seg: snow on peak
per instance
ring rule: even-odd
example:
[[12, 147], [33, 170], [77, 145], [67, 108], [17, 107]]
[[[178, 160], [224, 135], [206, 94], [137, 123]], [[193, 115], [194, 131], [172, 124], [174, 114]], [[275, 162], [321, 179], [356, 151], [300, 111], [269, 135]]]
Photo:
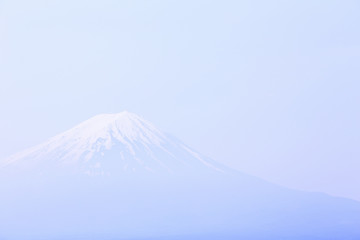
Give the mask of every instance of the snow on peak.
[[181, 165], [193, 165], [198, 167], [200, 165], [206, 168], [215, 168], [199, 154], [187, 147], [178, 140], [170, 139], [153, 125], [135, 114], [126, 111], [116, 114], [103, 114], [97, 115], [83, 122], [67, 131], [52, 138], [42, 144], [15, 155], [7, 160], [7, 165], [18, 162], [36, 162], [53, 161], [61, 165], [85, 165], [84, 169], [89, 173], [102, 171], [100, 168], [104, 163], [118, 161], [123, 169], [130, 169], [135, 170], [140, 168], [150, 170], [157, 168], [169, 169]]
[[103, 114], [97, 115], [89, 119], [66, 132], [61, 136], [65, 137], [69, 136], [73, 137], [77, 137], [83, 139], [100, 139], [98, 138], [106, 139], [111, 137], [122, 142], [127, 142], [142, 141], [149, 143], [159, 144], [164, 135], [150, 123], [135, 114], [125, 111], [120, 113], [114, 114]]

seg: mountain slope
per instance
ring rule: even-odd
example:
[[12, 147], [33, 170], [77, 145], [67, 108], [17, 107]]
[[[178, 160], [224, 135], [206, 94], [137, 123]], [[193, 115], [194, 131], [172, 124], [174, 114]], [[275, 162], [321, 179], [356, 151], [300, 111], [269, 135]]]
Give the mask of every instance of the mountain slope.
[[20, 240], [25, 239], [155, 239], [242, 239], [257, 240], [262, 239], [335, 240], [360, 239], [360, 203], [352, 200], [331, 197], [321, 193], [309, 193], [287, 189], [227, 168], [201, 155], [176, 139], [161, 132], [150, 123], [132, 113], [124, 112], [119, 114], [105, 114], [96, 116], [59, 135], [55, 136], [44, 143], [8, 158], [0, 163], [0, 239]]
[[118, 114], [106, 114], [98, 115], [80, 124], [69, 130], [50, 139], [42, 144], [15, 155], [4, 161], [3, 167], [32, 168], [46, 167], [41, 171], [48, 171], [55, 168], [58, 169], [65, 168], [69, 171], [91, 175], [105, 175], [118, 174], [122, 172], [169, 172], [209, 170], [221, 172], [223, 170], [213, 164], [203, 156], [186, 146], [178, 140], [169, 137], [156, 128], [150, 123], [141, 118], [135, 114], [127, 112], [123, 112]]

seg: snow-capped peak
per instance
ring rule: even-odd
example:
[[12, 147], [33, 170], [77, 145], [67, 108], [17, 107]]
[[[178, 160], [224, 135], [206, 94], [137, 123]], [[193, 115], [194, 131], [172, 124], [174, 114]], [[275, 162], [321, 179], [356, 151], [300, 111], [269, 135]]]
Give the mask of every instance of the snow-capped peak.
[[213, 169], [211, 170], [222, 171], [202, 156], [179, 141], [168, 137], [153, 125], [135, 114], [126, 111], [116, 114], [103, 114], [97, 115], [81, 123], [73, 128], [50, 139], [44, 143], [12, 156], [4, 162], [6, 166], [15, 165], [29, 166], [33, 168], [39, 165], [54, 166], [58, 167], [65, 166], [72, 166], [80, 171], [91, 175], [106, 174], [110, 174], [116, 169], [123, 171], [154, 171], [165, 170], [169, 172], [175, 172], [181, 169], [188, 169], [193, 170], [198, 168]]
[[148, 143], [159, 144], [165, 136], [150, 123], [135, 114], [126, 111], [116, 114], [103, 114], [97, 115], [56, 137], [67, 137], [91, 140], [96, 140], [100, 139], [109, 140], [112, 138], [124, 143], [127, 142], [142, 141]]

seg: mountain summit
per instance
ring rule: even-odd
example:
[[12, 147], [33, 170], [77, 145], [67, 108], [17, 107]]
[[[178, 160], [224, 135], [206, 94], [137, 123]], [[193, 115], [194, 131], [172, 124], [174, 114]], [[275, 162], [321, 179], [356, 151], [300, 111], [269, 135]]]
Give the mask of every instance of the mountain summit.
[[0, 239], [20, 240], [26, 239], [132, 239], [177, 240], [181, 239], [212, 240], [228, 239], [270, 240], [285, 239], [319, 240], [332, 239], [337, 240], [360, 239], [360, 203], [346, 199], [336, 198], [317, 193], [309, 193], [287, 189], [224, 167], [194, 151], [178, 140], [165, 134], [144, 119], [132, 113], [124, 112], [117, 114], [106, 114], [98, 115], [50, 139], [44, 143], [17, 154], [2, 162], [0, 168]]
[[101, 114], [93, 117], [81, 123], [73, 128], [50, 139], [44, 143], [12, 156], [4, 162], [5, 166], [25, 169], [32, 168], [47, 172], [56, 169], [62, 169], [88, 175], [115, 175], [121, 172], [162, 172], [175, 173], [185, 171], [197, 171], [201, 170], [222, 172], [223, 170], [214, 163], [194, 151], [178, 140], [169, 136], [157, 129], [154, 125], [135, 114], [126, 111], [116, 114]]

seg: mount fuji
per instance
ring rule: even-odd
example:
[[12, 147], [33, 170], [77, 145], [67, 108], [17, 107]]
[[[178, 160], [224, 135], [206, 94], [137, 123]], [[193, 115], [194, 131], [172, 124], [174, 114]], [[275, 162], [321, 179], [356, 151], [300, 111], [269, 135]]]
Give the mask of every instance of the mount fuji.
[[163, 133], [150, 123], [137, 115], [126, 111], [118, 114], [104, 114], [98, 115], [80, 124], [69, 130], [50, 139], [44, 143], [17, 154], [5, 160], [2, 164], [3, 168], [32, 169], [45, 174], [54, 170], [65, 170], [73, 173], [91, 175], [115, 175], [133, 172], [158, 172], [177, 173], [187, 171], [210, 171], [223, 172], [224, 170], [216, 163], [198, 153], [178, 140]]
[[54, 137], [39, 145], [14, 155], [0, 162], [0, 239], [18, 240], [27, 239], [139, 239], [166, 240], [195, 239], [218, 240], [247, 239], [251, 240], [270, 239], [322, 240], [329, 239], [337, 240], [360, 239], [360, 203], [352, 200], [333, 197], [320, 193], [312, 193], [288, 189], [245, 174], [224, 166], [200, 154], [177, 139], [162, 132], [153, 125], [135, 114], [127, 112], [116, 114], [106, 114], [98, 115]]

